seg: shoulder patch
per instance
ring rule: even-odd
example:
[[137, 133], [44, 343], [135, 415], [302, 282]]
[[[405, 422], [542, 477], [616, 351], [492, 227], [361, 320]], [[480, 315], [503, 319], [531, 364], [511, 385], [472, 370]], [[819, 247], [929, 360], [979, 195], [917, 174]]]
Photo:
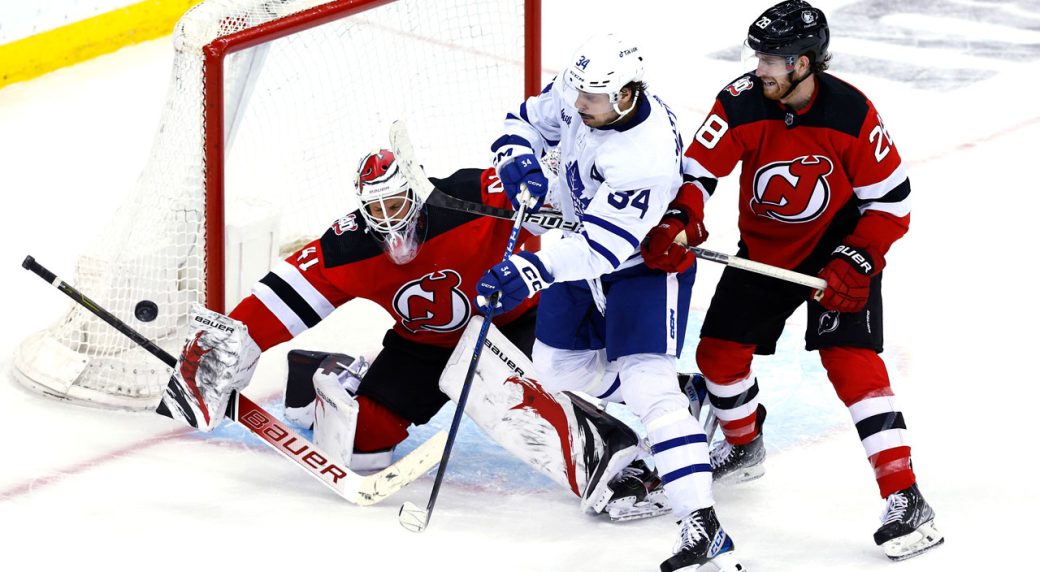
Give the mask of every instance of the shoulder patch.
[[382, 249], [378, 243], [364, 231], [366, 227], [363, 218], [354, 211], [334, 222], [328, 230], [319, 238], [325, 267], [330, 268], [349, 264], [382, 255]]
[[732, 82], [719, 92], [718, 101], [722, 106], [726, 113], [729, 126], [732, 128], [767, 119], [783, 119], [783, 113], [777, 105], [767, 105], [767, 101], [763, 95], [761, 82], [753, 75], [745, 74]]
[[753, 87], [753, 83], [750, 76], [744, 76], [729, 84], [723, 91], [723, 92], [735, 97], [746, 91], [750, 91]]
[[357, 221], [358, 217], [357, 212], [348, 214], [334, 222], [331, 229], [336, 235], [342, 235], [346, 233], [358, 230], [359, 226]]

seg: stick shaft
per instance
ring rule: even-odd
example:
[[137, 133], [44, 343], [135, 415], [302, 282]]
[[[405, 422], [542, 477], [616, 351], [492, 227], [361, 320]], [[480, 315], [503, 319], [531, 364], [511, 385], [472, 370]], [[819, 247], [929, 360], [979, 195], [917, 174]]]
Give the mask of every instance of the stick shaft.
[[[475, 346], [467, 373], [463, 383], [443, 454], [440, 462], [426, 510], [426, 522], [428, 523], [438, 495], [458, 431], [475, 374], [494, 315], [500, 292], [495, 292], [488, 301], [488, 312], [482, 324]], [[503, 257], [503, 261], [507, 260], [513, 252], [522, 226], [523, 217], [528, 205], [528, 194], [525, 188], [519, 199], [519, 206]]]
[[[378, 502], [424, 474], [432, 468], [433, 459], [428, 450], [442, 441], [444, 432], [439, 433], [410, 454], [381, 472], [367, 476], [361, 476], [334, 462], [332, 456], [316, 447], [258, 404], [236, 391], [230, 401], [226, 416], [246, 428], [263, 442], [305, 470], [324, 485], [348, 501], [362, 505]], [[32, 256], [27, 256], [21, 265], [36, 274], [156, 357], [171, 368], [176, 367], [176, 359], [170, 354], [35, 261]], [[163, 414], [161, 406], [157, 413], [171, 416], [168, 411]]]
[[22, 264], [23, 268], [32, 271], [83, 307], [127, 337], [172, 368], [176, 366], [176, 358], [145, 337], [76, 289], [72, 286], [61, 280], [57, 276], [41, 265], [31, 256], [27, 256]]

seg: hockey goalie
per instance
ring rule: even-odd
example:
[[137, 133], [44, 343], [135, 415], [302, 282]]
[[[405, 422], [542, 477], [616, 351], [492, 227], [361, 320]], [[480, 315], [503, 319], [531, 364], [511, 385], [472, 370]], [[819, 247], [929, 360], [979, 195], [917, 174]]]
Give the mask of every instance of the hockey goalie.
[[[340, 306], [357, 297], [379, 303], [396, 321], [383, 338], [383, 348], [370, 364], [343, 354], [291, 351], [285, 400], [287, 420], [303, 427], [313, 426], [315, 443], [355, 471], [377, 471], [389, 465], [395, 447], [407, 438], [409, 426], [426, 424], [450, 398], [458, 397], [467, 362], [459, 357], [472, 353], [480, 318], [472, 319], [476, 282], [485, 268], [501, 259], [500, 245], [510, 233], [512, 222], [428, 206], [406, 181], [392, 152], [383, 149], [363, 156], [357, 170], [354, 189], [360, 208], [336, 220], [323, 235], [284, 260], [252, 287], [252, 293], [226, 316], [198, 308], [192, 318], [195, 328], [175, 369], [174, 380], [192, 399], [190, 404], [176, 403], [168, 392], [163, 404], [191, 425], [209, 431], [219, 423], [231, 392], [247, 386], [260, 353], [318, 324]], [[548, 394], [540, 386], [530, 364], [537, 297], [495, 318], [465, 412], [495, 441], [578, 496], [584, 511], [621, 520], [654, 516], [669, 511], [658, 477], [641, 459], [638, 436], [592, 401], [575, 394]], [[461, 169], [445, 179], [430, 179], [439, 190], [463, 200], [504, 208], [510, 204], [493, 169]], [[531, 236], [532, 230], [523, 230], [519, 243]]]

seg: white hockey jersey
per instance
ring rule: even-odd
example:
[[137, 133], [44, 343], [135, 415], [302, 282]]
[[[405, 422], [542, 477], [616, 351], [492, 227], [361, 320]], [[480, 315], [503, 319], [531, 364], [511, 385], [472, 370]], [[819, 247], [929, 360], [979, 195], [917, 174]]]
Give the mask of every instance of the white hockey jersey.
[[562, 79], [556, 78], [540, 95], [527, 99], [516, 113], [508, 113], [505, 125], [506, 134], [492, 145], [496, 163], [505, 158], [534, 151], [536, 156], [555, 146], [559, 148], [559, 172], [551, 183], [547, 202], [561, 210], [567, 220], [580, 220], [583, 224], [583, 232], [569, 234], [559, 241], [544, 246], [538, 255], [557, 281], [592, 279], [642, 262], [638, 246], [651, 228], [659, 222], [681, 183], [680, 160], [683, 147], [674, 116], [662, 101], [646, 92], [638, 98], [630, 120], [619, 126], [590, 128], [583, 123], [574, 105], [563, 97]]

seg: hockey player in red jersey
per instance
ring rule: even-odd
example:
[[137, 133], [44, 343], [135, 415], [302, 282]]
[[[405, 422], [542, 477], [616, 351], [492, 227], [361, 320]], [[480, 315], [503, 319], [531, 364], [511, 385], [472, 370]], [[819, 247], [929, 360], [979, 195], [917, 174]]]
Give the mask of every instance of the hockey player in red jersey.
[[[198, 382], [202, 395], [225, 395], [248, 384], [256, 355], [311, 328], [351, 299], [363, 298], [381, 305], [396, 321], [384, 337], [382, 350], [370, 365], [344, 354], [295, 350], [290, 352], [285, 418], [301, 426], [314, 426], [315, 443], [356, 471], [379, 470], [390, 464], [394, 447], [408, 437], [409, 426], [426, 424], [456, 392], [459, 379], [456, 354], [473, 352], [474, 342], [466, 337], [473, 329], [475, 286], [485, 268], [499, 261], [513, 222], [425, 205], [408, 183], [391, 151], [383, 150], [365, 155], [358, 168], [354, 187], [360, 208], [336, 221], [327, 232], [275, 266], [230, 313], [232, 340], [193, 353], [218, 364], [217, 385]], [[605, 467], [638, 449], [638, 436], [621, 422], [576, 397], [546, 394], [535, 380], [524, 376], [534, 339], [536, 297], [495, 318], [488, 339], [498, 360], [487, 358], [474, 382], [474, 392], [487, 398], [468, 402], [467, 413], [499, 443], [581, 497], [587, 489], [618, 491], [608, 511], [612, 519], [641, 518], [666, 513], [667, 503], [644, 501], [657, 481], [655, 473], [633, 484], [630, 470], [606, 474]], [[430, 179], [439, 190], [458, 199], [503, 208], [510, 204], [493, 169], [462, 169], [443, 179]], [[523, 229], [518, 244], [532, 235]], [[526, 435], [518, 444], [512, 434]]]
[[[470, 301], [476, 280], [487, 261], [495, 261], [502, 256], [491, 247], [510, 233], [510, 222], [423, 206], [400, 173], [392, 153], [386, 149], [363, 157], [355, 181], [361, 208], [336, 221], [325, 234], [279, 264], [255, 285], [251, 294], [229, 314], [244, 323], [262, 351], [290, 339], [327, 317], [334, 309], [357, 297], [379, 303], [395, 320], [394, 327], [385, 334], [382, 351], [372, 363], [357, 391], [358, 419], [351, 468], [374, 468], [388, 465], [392, 448], [406, 438], [409, 425], [426, 423], [449, 400], [438, 388], [438, 379], [472, 312]], [[446, 191], [467, 200], [508, 206], [493, 170], [464, 169], [434, 183]], [[530, 351], [534, 322], [534, 301], [494, 320], [517, 345]], [[314, 399], [307, 387], [287, 408], [307, 407]], [[531, 235], [524, 230], [521, 241]], [[306, 361], [298, 354], [294, 361]]]
[[[856, 88], [826, 72], [830, 58], [828, 25], [824, 14], [804, 1], [779, 2], [750, 25], [745, 50], [756, 70], [733, 81], [720, 92], [712, 109], [685, 152], [684, 184], [671, 209], [643, 243], [642, 252], [647, 265], [670, 271], [682, 270], [693, 263], [693, 254], [673, 240], [684, 230], [691, 246], [707, 237], [703, 224], [703, 204], [715, 189], [718, 178], [728, 175], [740, 163], [739, 256], [825, 278], [828, 287], [808, 302], [807, 350], [816, 350], [837, 393], [851, 413], [887, 507], [874, 539], [891, 559], [906, 559], [944, 541], [934, 525], [934, 514], [917, 487], [903, 415], [895, 403], [886, 368], [879, 355], [883, 346], [881, 281], [887, 250], [909, 229], [910, 184], [895, 145], [873, 104]], [[803, 287], [727, 267], [722, 276], [704, 320], [696, 356], [725, 438], [710, 452], [715, 480], [741, 481], [761, 476], [765, 451], [761, 434], [766, 411], [758, 401], [758, 383], [751, 366], [753, 354], [772, 355], [787, 318], [809, 297]]]

